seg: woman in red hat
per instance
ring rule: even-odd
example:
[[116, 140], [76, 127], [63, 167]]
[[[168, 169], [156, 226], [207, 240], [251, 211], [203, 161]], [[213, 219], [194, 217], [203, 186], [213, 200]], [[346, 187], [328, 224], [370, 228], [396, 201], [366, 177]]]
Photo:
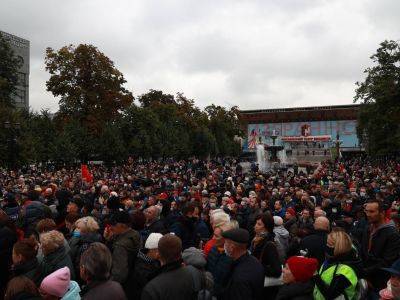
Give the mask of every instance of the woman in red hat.
[[285, 268], [283, 270], [283, 279], [284, 285], [280, 287], [279, 291], [277, 295], [276, 300], [305, 300], [312, 299], [314, 284], [312, 278], [318, 267], [318, 260], [314, 258], [309, 258], [298, 256], [292, 256], [287, 260]]

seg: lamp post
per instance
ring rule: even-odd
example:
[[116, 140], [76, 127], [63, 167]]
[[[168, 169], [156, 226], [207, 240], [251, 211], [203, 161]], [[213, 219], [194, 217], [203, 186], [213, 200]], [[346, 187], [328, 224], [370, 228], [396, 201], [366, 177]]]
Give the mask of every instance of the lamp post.
[[16, 159], [18, 156], [18, 152], [17, 137], [19, 133], [20, 127], [20, 123], [16, 122], [17, 123], [12, 123], [8, 121], [4, 121], [4, 128], [6, 129], [7, 141], [8, 161], [8, 165], [10, 169], [15, 169], [16, 165], [17, 167]]

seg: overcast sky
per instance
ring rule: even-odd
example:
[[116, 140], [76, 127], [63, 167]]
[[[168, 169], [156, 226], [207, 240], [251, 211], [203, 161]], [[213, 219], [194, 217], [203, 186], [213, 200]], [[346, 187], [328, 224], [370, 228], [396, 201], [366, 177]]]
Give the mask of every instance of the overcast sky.
[[0, 0], [0, 29], [31, 41], [30, 104], [35, 111], [45, 108], [57, 111], [57, 100], [45, 89], [45, 83], [49, 76], [44, 69], [44, 54], [46, 46], [56, 49], [68, 44], [91, 43], [111, 58], [127, 80], [126, 87], [137, 96], [151, 89], [158, 89], [168, 93], [182, 92], [202, 107], [212, 103], [230, 107], [236, 104], [241, 109], [256, 109], [301, 106], [352, 104], [356, 81], [363, 80], [363, 70], [371, 63], [369, 58], [384, 39], [400, 40], [400, 0], [298, 0], [261, 0], [257, 1], [209, 0], [148, 0], [136, 1], [70, 0], [66, 1], [54, 0]]

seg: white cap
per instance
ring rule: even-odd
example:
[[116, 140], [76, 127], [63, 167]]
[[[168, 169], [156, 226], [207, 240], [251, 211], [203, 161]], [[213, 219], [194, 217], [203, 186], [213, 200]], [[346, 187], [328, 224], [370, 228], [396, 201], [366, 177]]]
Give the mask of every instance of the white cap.
[[148, 237], [145, 243], [145, 248], [148, 249], [157, 249], [159, 241], [163, 236], [161, 233], [151, 233]]
[[227, 191], [223, 194], [226, 196], [230, 197], [231, 195], [230, 191]]

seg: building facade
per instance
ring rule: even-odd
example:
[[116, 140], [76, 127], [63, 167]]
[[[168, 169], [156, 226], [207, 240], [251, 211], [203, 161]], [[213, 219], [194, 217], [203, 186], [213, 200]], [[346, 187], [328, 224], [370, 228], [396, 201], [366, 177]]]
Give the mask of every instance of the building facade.
[[271, 135], [275, 135], [279, 136], [278, 141], [285, 142], [298, 137], [305, 136], [303, 128], [307, 129], [307, 136], [315, 137], [318, 141], [319, 137], [326, 139], [328, 138], [333, 142], [339, 139], [341, 151], [360, 151], [361, 149], [356, 130], [359, 105], [339, 105], [337, 106], [309, 107], [257, 110], [246, 110], [240, 111], [240, 118], [244, 125], [247, 136], [243, 144], [243, 151], [253, 151], [257, 143], [263, 143], [269, 146], [272, 142]]
[[13, 97], [16, 108], [24, 108], [29, 109], [29, 82], [30, 60], [30, 43], [29, 41], [11, 34], [4, 32], [0, 30], [0, 33], [10, 45], [15, 55], [22, 63], [18, 73], [19, 79], [19, 84], [16, 93]]

